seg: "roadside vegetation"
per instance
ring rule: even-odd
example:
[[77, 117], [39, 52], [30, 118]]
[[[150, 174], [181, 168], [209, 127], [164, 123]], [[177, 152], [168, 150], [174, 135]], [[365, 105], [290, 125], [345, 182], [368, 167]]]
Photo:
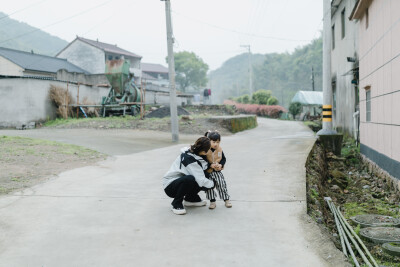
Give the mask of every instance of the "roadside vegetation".
[[[400, 194], [395, 188], [392, 182], [384, 179], [369, 170], [368, 166], [363, 160], [360, 154], [359, 148], [353, 139], [345, 137], [342, 145], [341, 156], [337, 156], [330, 152], [326, 153], [318, 140], [310, 154], [306, 164], [307, 186], [307, 207], [309, 215], [322, 227], [327, 230], [338, 249], [341, 249], [339, 237], [333, 216], [323, 197], [331, 197], [334, 204], [340, 209], [347, 220], [358, 234], [359, 226], [354, 224], [349, 218], [361, 214], [375, 214], [391, 216], [396, 218], [400, 217], [399, 210]], [[377, 261], [383, 266], [400, 266], [400, 259], [389, 255], [383, 252], [381, 245], [377, 245], [364, 240], [366, 245]]]
[[105, 159], [106, 155], [89, 149], [74, 145], [65, 144], [57, 142], [38, 139], [6, 136], [0, 136], [0, 170], [0, 194], [6, 194], [16, 190], [20, 190], [31, 186], [41, 182], [58, 173], [71, 169], [84, 166]]

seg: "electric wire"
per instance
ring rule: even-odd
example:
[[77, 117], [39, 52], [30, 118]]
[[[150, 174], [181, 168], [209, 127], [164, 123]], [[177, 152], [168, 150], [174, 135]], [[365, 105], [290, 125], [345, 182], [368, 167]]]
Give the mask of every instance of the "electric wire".
[[266, 36], [248, 33], [235, 30], [208, 23], [204, 21], [196, 19], [195, 18], [186, 16], [178, 12], [172, 10], [170, 11], [178, 15], [186, 18], [190, 20], [195, 21], [198, 23], [204, 24], [209, 26], [215, 28], [225, 31], [232, 32], [238, 34], [255, 37], [260, 38], [276, 40], [280, 41], [297, 42], [308, 42], [312, 40], [308, 39], [295, 39], [285, 38], [270, 36]]
[[23, 34], [18, 35], [8, 39], [0, 41], [0, 44], [3, 43], [20, 38], [21, 37], [28, 35], [33, 33], [47, 28], [63, 22], [71, 19], [89, 12], [100, 7], [105, 5], [113, 1], [114, 0], [109, 0], [107, 1], [102, 3], [96, 6], [90, 8], [78, 13], [55, 22], [47, 25], [43, 27], [34, 29], [34, 30], [27, 32]]
[[14, 12], [2, 17], [0, 17], [0, 21], [1, 20], [5, 18], [10, 17], [10, 16], [18, 13], [25, 10], [37, 5], [41, 4], [42, 3], [48, 1], [46, 0], [42, 0], [44, 1], [40, 1], [28, 6], [18, 10], [14, 11]]

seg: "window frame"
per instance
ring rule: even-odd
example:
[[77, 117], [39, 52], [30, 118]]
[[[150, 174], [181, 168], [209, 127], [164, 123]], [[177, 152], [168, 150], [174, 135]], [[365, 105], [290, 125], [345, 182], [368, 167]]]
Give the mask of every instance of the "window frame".
[[372, 114], [371, 109], [371, 90], [369, 89], [367, 90], [366, 91], [366, 111], [365, 109], [366, 113], [366, 122], [371, 122], [371, 112]]

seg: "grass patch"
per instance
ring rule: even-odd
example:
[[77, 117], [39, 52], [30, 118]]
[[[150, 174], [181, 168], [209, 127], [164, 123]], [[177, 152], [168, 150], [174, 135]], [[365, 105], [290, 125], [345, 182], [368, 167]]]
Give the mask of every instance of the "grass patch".
[[308, 127], [315, 132], [318, 132], [322, 127], [322, 123], [319, 121], [305, 121], [302, 123]]
[[398, 214], [397, 206], [394, 204], [389, 204], [379, 199], [371, 199], [371, 201], [364, 203], [350, 202], [343, 205], [344, 209], [345, 217], [349, 218], [357, 215], [366, 214], [377, 214], [395, 217], [399, 217], [399, 212]]
[[84, 157], [96, 156], [100, 154], [99, 152], [76, 145], [66, 144], [61, 143], [53, 141], [13, 136], [2, 136], [0, 139], [0, 159], [7, 158], [8, 155], [16, 156], [17, 155], [23, 156], [24, 155], [30, 155], [45, 156], [45, 152], [37, 151], [37, 146], [52, 148], [52, 151], [55, 152], [68, 155], [74, 154], [79, 156]]
[[[139, 116], [134, 117], [132, 116], [127, 116], [123, 117], [122, 116], [114, 117], [108, 117], [102, 118], [104, 117], [88, 118], [82, 118], [78, 119], [74, 118], [70, 118], [66, 119], [58, 118], [54, 120], [45, 121], [44, 126], [49, 127], [54, 127], [62, 125], [70, 125], [82, 123], [99, 122], [110, 123], [121, 126], [122, 125], [128, 123], [132, 121], [136, 121], [141, 120]], [[148, 119], [146, 120], [150, 120], [152, 119]]]

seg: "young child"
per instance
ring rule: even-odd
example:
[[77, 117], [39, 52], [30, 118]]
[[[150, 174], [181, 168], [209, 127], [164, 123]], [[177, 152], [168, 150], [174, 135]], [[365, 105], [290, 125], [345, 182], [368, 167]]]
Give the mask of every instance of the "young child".
[[[206, 156], [208, 161], [210, 165], [209, 173], [210, 171], [210, 179], [213, 181], [221, 199], [223, 199], [227, 208], [231, 208], [232, 205], [229, 199], [230, 197], [228, 193], [227, 187], [222, 171], [226, 162], [226, 159], [222, 149], [220, 146], [221, 136], [217, 131], [209, 131], [204, 135], [209, 138], [211, 143], [211, 148], [208, 152]], [[206, 197], [210, 200], [210, 204], [209, 209], [216, 209], [216, 193], [213, 188], [206, 191]]]

